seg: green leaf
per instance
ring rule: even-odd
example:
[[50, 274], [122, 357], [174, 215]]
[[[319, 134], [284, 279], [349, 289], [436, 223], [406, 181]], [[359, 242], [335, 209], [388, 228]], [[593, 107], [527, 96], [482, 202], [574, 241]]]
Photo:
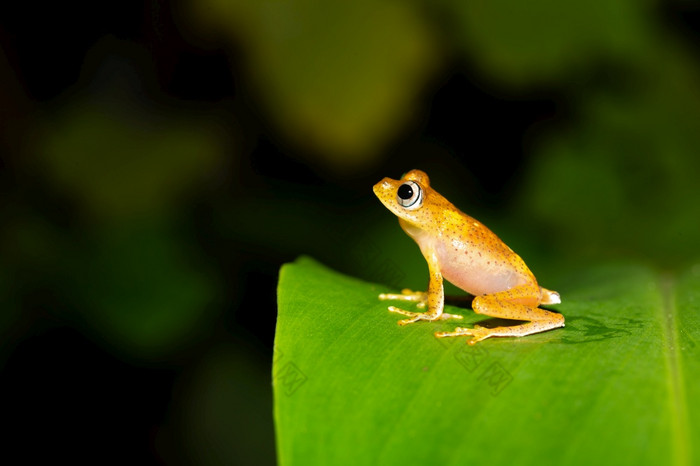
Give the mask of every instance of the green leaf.
[[[697, 267], [675, 279], [636, 265], [609, 265], [585, 270], [545, 285], [561, 291], [564, 302], [556, 308], [567, 317], [567, 327], [519, 339], [490, 339], [471, 347], [462, 339], [436, 339], [432, 333], [454, 327], [456, 323], [420, 323], [401, 328], [376, 296], [387, 289], [338, 274], [309, 259], [303, 258], [281, 269], [275, 358], [273, 368], [278, 454], [281, 466], [324, 464], [568, 464], [692, 464], [691, 446], [699, 441], [700, 389], [695, 381], [700, 373], [700, 271]], [[447, 312], [463, 312], [467, 326], [484, 319], [470, 310], [451, 307]]]

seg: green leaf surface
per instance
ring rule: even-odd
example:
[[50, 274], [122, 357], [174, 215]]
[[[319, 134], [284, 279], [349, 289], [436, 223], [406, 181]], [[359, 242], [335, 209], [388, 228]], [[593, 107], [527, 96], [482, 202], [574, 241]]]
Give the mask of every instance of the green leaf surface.
[[[615, 264], [582, 270], [546, 285], [562, 292], [563, 303], [555, 307], [567, 317], [567, 327], [519, 339], [490, 339], [473, 346], [466, 345], [466, 338], [436, 339], [432, 332], [454, 328], [456, 323], [420, 323], [401, 328], [376, 295], [389, 289], [337, 274], [306, 257], [282, 267], [279, 286], [279, 308], [273, 369], [278, 455], [281, 465], [346, 464], [656, 464], [692, 465], [692, 444], [699, 442], [700, 390], [696, 381], [700, 371], [700, 270], [696, 267], [677, 277], [661, 275], [644, 266]], [[467, 326], [484, 319], [470, 310], [448, 306], [447, 312], [463, 313]]]

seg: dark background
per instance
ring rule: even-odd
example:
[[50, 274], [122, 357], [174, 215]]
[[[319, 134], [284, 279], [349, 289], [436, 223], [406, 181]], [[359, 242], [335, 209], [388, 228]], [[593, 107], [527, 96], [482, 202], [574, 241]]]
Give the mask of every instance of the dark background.
[[[373, 183], [418, 167], [430, 174], [433, 186], [464, 210], [490, 225], [549, 283], [556, 283], [557, 271], [595, 260], [636, 260], [667, 269], [684, 267], [698, 258], [700, 103], [698, 10], [683, 2], [620, 2], [621, 8], [602, 8], [608, 2], [580, 2], [565, 6], [505, 1], [490, 7], [458, 2], [404, 2], [394, 13], [365, 0], [352, 7], [316, 6], [302, 1], [282, 2], [196, 2], [157, 1], [5, 2], [0, 7], [0, 420], [3, 431], [0, 464], [14, 457], [91, 463], [168, 464], [271, 464], [275, 462], [270, 373], [276, 310], [276, 281], [280, 265], [306, 253], [342, 272], [395, 287], [423, 287], [426, 279], [422, 257], [371, 193]], [[381, 265], [387, 256], [402, 269], [400, 274]]]

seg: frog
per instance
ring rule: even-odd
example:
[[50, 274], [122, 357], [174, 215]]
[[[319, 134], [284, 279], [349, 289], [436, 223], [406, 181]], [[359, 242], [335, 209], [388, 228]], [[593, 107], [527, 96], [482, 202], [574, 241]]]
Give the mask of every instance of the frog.
[[431, 187], [428, 175], [423, 171], [415, 169], [404, 174], [399, 181], [386, 177], [373, 186], [374, 193], [384, 206], [397, 217], [402, 230], [416, 242], [428, 265], [429, 279], [427, 292], [405, 289], [398, 293], [380, 293], [379, 300], [413, 303], [424, 312], [413, 312], [390, 305], [387, 310], [407, 317], [397, 322], [401, 326], [423, 321], [459, 320], [462, 315], [444, 313], [444, 279], [473, 296], [472, 308], [475, 313], [493, 318], [522, 321], [518, 324], [490, 328], [476, 325], [472, 328], [458, 327], [453, 331], [435, 332], [437, 338], [471, 336], [467, 342], [471, 345], [492, 337], [521, 337], [565, 326], [565, 317], [560, 313], [539, 307], [561, 303], [560, 293], [539, 286], [534, 275], [522, 259], [494, 233], [482, 223], [461, 211]]

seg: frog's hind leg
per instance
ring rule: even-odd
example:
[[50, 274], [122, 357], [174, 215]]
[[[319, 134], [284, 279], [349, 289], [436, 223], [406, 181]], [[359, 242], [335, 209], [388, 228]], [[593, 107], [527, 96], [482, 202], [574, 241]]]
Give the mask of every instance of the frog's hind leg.
[[564, 326], [564, 317], [560, 314], [542, 309], [537, 307], [539, 300], [539, 289], [532, 290], [530, 286], [524, 285], [507, 291], [486, 295], [479, 296], [474, 299], [472, 307], [476, 313], [498, 318], [527, 321], [522, 324], [505, 327], [486, 328], [477, 326], [473, 328], [457, 328], [452, 332], [439, 332], [434, 335], [438, 337], [447, 337], [469, 335], [473, 337], [468, 344], [472, 344], [490, 337], [524, 336]]

